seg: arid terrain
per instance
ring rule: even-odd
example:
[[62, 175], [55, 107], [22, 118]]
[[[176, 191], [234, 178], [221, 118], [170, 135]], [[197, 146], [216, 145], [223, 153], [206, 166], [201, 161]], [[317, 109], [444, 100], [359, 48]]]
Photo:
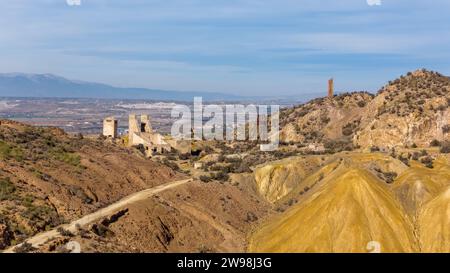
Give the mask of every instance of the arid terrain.
[[[102, 121], [105, 117], [114, 116], [119, 119], [119, 133], [122, 134], [128, 129], [128, 114], [131, 112], [138, 114], [144, 113], [149, 114], [152, 118], [152, 124], [155, 129], [162, 133], [169, 134], [171, 126], [175, 119], [171, 118], [171, 111], [174, 106], [179, 105], [185, 105], [192, 107], [193, 98], [189, 100], [181, 101], [162, 101], [131, 99], [101, 99], [55, 98], [0, 97], [0, 119], [9, 119], [36, 126], [49, 127], [57, 127], [62, 129], [68, 133], [81, 133], [85, 135], [100, 135], [102, 130]], [[297, 98], [288, 102], [278, 100], [275, 104], [279, 104], [283, 107], [291, 107]], [[216, 101], [205, 101], [204, 104], [223, 104], [226, 102]], [[263, 100], [264, 103], [273, 103], [273, 101]], [[257, 99], [250, 101], [253, 103], [257, 103]]]
[[450, 252], [450, 79], [436, 72], [417, 70], [390, 82], [376, 94], [356, 92], [315, 99], [307, 103], [283, 110], [280, 114], [281, 144], [277, 151], [263, 152], [256, 141], [192, 141], [192, 153], [184, 154], [177, 151], [162, 154], [155, 152], [151, 158], [146, 158], [140, 150], [125, 146], [121, 140], [67, 134], [60, 129], [36, 127], [9, 120], [0, 120], [0, 249], [17, 252], [67, 252], [67, 242], [78, 242], [83, 252], [369, 252], [375, 244], [383, 252]]
[[170, 115], [170, 111], [176, 102], [157, 102], [149, 100], [87, 99], [65, 98], [16, 98], [0, 98], [0, 118], [13, 120], [36, 126], [51, 126], [63, 129], [69, 133], [82, 133], [86, 135], [99, 135], [102, 129], [102, 121], [104, 117], [111, 116], [121, 117], [123, 121], [119, 123], [119, 132], [121, 133], [128, 128], [126, 117], [131, 110], [137, 113], [143, 112], [152, 115], [154, 127], [159, 130], [166, 133], [170, 132], [170, 125], [172, 121]]

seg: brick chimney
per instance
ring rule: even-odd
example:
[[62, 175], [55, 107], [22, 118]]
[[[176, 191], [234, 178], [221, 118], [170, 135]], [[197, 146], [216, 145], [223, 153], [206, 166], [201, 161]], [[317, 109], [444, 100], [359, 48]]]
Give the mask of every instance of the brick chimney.
[[334, 94], [334, 80], [332, 77], [330, 80], [329, 78], [328, 85], [328, 98], [333, 98]]

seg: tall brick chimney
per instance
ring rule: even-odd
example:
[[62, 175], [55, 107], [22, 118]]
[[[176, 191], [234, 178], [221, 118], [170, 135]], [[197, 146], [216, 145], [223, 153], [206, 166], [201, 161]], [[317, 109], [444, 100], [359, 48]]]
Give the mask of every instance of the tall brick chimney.
[[334, 94], [334, 80], [332, 77], [328, 82], [328, 98], [333, 98]]

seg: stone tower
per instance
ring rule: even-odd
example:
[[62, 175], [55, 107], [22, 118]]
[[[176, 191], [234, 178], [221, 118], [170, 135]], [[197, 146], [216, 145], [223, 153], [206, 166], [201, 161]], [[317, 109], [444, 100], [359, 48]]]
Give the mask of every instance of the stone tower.
[[329, 78], [328, 85], [328, 98], [333, 98], [334, 94], [334, 80], [332, 77], [330, 80]]
[[129, 142], [130, 144], [133, 143], [133, 135], [140, 132], [140, 127], [138, 124], [137, 116], [134, 114], [130, 114], [129, 117], [129, 128], [128, 132], [129, 136]]
[[152, 133], [153, 133], [152, 125], [151, 124], [151, 119], [149, 115], [141, 115], [141, 132]]
[[140, 115], [140, 117], [139, 117], [135, 114], [130, 114], [129, 117], [129, 142], [131, 146], [135, 141], [133, 139], [135, 134], [139, 135], [142, 133], [146, 133], [153, 134], [153, 128], [152, 130], [151, 120], [149, 115]]
[[103, 136], [111, 138], [117, 138], [118, 134], [118, 120], [113, 117], [107, 117], [109, 118], [105, 118], [103, 122]]

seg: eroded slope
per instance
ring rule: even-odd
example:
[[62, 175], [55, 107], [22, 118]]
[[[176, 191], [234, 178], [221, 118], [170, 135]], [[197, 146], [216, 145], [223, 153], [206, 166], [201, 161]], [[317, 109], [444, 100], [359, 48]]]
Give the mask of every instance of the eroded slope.
[[[371, 241], [379, 242], [382, 252], [450, 252], [448, 231], [450, 227], [449, 201], [450, 171], [447, 156], [438, 156], [433, 163], [433, 168], [427, 167], [416, 161], [406, 162], [409, 166], [400, 161], [382, 153], [367, 154], [355, 153], [342, 153], [331, 156], [322, 167], [306, 178], [302, 178], [296, 183], [301, 189], [306, 181], [315, 181], [312, 188], [305, 192], [295, 188], [274, 204], [277, 205], [283, 204], [289, 199], [295, 199], [297, 202], [289, 202], [290, 208], [285, 212], [266, 220], [264, 224], [252, 234], [248, 251], [257, 252], [367, 252]], [[273, 183], [282, 183], [282, 181], [273, 181]]]

